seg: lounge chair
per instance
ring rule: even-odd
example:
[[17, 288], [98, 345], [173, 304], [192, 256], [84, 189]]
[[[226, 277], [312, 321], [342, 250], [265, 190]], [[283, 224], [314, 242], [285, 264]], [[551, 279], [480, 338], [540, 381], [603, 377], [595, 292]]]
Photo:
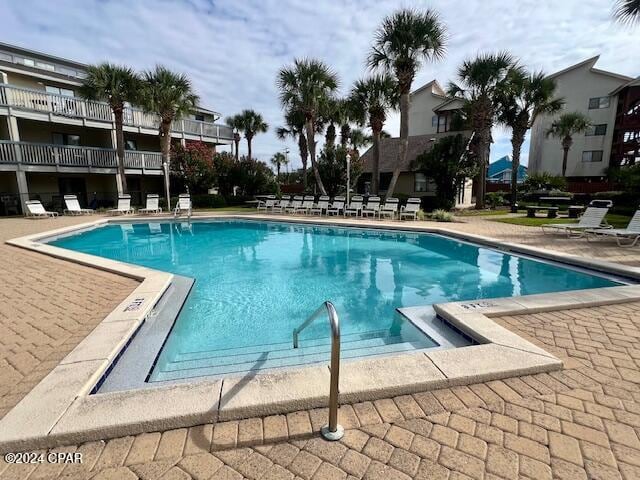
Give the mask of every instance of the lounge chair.
[[57, 212], [49, 211], [45, 210], [42, 204], [39, 200], [30, 200], [25, 202], [27, 212], [26, 217], [42, 218], [53, 217], [59, 216]]
[[336, 196], [332, 202], [327, 209], [327, 215], [339, 215], [344, 213], [345, 197], [341, 196]]
[[390, 217], [391, 219], [395, 219], [398, 211], [399, 205], [399, 198], [391, 197], [386, 199], [384, 204], [381, 207], [379, 211], [379, 217], [381, 218], [386, 217]]
[[257, 209], [259, 213], [261, 211], [268, 212], [274, 208], [276, 202], [276, 198], [275, 195], [271, 195], [262, 200], [258, 200], [258, 202]]
[[190, 217], [192, 212], [192, 205], [190, 197], [190, 194], [180, 194], [174, 210], [174, 218], [186, 212], [187, 217]]
[[329, 206], [329, 196], [323, 195], [324, 196], [320, 196], [318, 202], [310, 209], [308, 213], [315, 215], [316, 214], [321, 215], [328, 210]]
[[379, 196], [372, 196], [368, 198], [366, 206], [362, 209], [361, 213], [362, 217], [368, 216], [370, 215], [374, 218], [379, 215], [380, 208], [380, 204], [381, 200]]
[[302, 196], [294, 196], [293, 200], [290, 203], [285, 209], [286, 213], [295, 213], [296, 209], [302, 206], [303, 198]]
[[357, 217], [361, 215], [361, 213], [363, 206], [363, 197], [358, 195], [352, 197], [351, 201], [348, 207], [345, 208], [344, 212], [344, 216], [352, 216], [352, 215]]
[[109, 215], [118, 215], [122, 214], [123, 215], [132, 214], [136, 211], [130, 206], [131, 200], [130, 195], [122, 195], [118, 197], [118, 201], [117, 208], [108, 210]]
[[95, 210], [89, 209], [85, 209], [81, 208], [78, 200], [76, 195], [64, 195], [64, 201], [67, 208], [62, 212], [66, 215], [78, 215], [93, 214]]
[[284, 195], [281, 199], [276, 201], [273, 206], [272, 211], [274, 213], [284, 213], [286, 209], [290, 204], [290, 198], [292, 198], [288, 195]]
[[138, 210], [139, 214], [157, 214], [162, 212], [162, 208], [159, 205], [159, 195], [155, 194], [148, 194], [146, 200], [146, 207]]
[[294, 213], [294, 214], [297, 213], [302, 212], [300, 213], [308, 214], [311, 209], [312, 207], [313, 209], [315, 199], [314, 196], [304, 196], [303, 202], [300, 206], [295, 208]]
[[612, 227], [606, 223], [605, 217], [609, 209], [608, 208], [588, 207], [577, 224], [565, 223], [567, 224], [549, 224], [541, 226], [543, 233], [552, 233], [565, 232], [568, 238], [581, 238], [586, 234], [586, 230], [592, 230], [609, 229]]
[[418, 198], [409, 198], [406, 205], [401, 207], [400, 214], [400, 219], [409, 218], [417, 221], [417, 215], [420, 210], [421, 204], [421, 200]]
[[[614, 238], [620, 247], [632, 247], [640, 241], [640, 209], [635, 212], [635, 213], [626, 228], [598, 229], [588, 229], [585, 231], [587, 235], [586, 237], [588, 241], [591, 235], [595, 238]], [[625, 244], [620, 240], [625, 240]]]

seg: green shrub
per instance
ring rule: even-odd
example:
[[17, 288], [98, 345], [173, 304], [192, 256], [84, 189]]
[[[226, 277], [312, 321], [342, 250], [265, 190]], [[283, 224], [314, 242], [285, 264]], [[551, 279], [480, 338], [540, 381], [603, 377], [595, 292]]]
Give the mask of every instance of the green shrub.
[[442, 209], [435, 209], [431, 214], [431, 219], [440, 222], [452, 222], [454, 217], [453, 218], [453, 214], [446, 210]]
[[226, 203], [225, 198], [219, 195], [204, 194], [192, 195], [192, 204], [193, 208], [218, 208], [225, 207]]
[[486, 194], [485, 200], [488, 206], [492, 209], [494, 209], [499, 206], [503, 206], [505, 202], [504, 192], [499, 191], [497, 192], [491, 192]]
[[546, 172], [542, 172], [540, 173], [533, 173], [528, 175], [523, 184], [524, 190], [530, 193], [542, 190], [558, 190], [562, 191], [566, 190], [567, 184], [566, 179], [561, 176], [556, 176]]

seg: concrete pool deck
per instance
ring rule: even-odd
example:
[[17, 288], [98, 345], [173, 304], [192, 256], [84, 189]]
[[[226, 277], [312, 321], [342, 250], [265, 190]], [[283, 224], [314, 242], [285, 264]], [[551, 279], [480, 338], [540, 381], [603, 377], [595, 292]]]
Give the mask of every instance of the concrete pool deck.
[[[300, 415], [292, 414], [287, 415], [286, 417], [278, 416], [271, 418], [273, 417], [267, 417], [271, 419], [269, 420], [256, 419], [252, 421], [249, 421], [243, 420], [240, 422], [224, 422], [216, 424], [215, 430], [214, 431], [212, 426], [212, 430], [210, 432], [209, 431], [207, 426], [205, 425], [206, 428], [202, 427], [204, 428], [205, 435], [204, 433], [205, 438], [209, 436], [209, 435], [211, 432], [210, 441], [211, 444], [213, 441], [212, 439], [216, 436], [215, 433], [217, 431], [222, 432], [218, 434], [219, 439], [220, 437], [224, 431], [225, 427], [230, 432], [236, 431], [235, 432], [236, 438], [235, 442], [239, 441], [238, 440], [238, 438], [240, 438], [240, 442], [243, 443], [247, 440], [245, 439], [250, 437], [246, 436], [248, 431], [252, 431], [257, 435], [258, 430], [260, 430], [260, 441], [257, 443], [260, 443], [264, 441], [265, 437], [273, 439], [274, 438], [271, 434], [267, 435], [268, 426], [271, 425], [272, 425], [273, 422], [280, 422], [281, 425], [283, 417], [285, 421], [284, 423], [287, 429], [288, 434], [293, 432], [295, 434], [294, 437], [298, 434], [295, 433], [298, 431], [304, 431], [307, 433], [305, 434], [310, 434], [312, 432], [306, 432], [305, 428], [304, 428], [300, 426], [296, 427], [295, 424], [295, 419], [299, 418], [301, 419], [308, 418], [306, 419], [313, 418], [313, 416], [316, 416], [317, 419], [318, 413], [319, 411], [314, 410], [312, 411], [316, 413], [310, 414], [312, 413], [307, 412], [306, 415], [301, 413]], [[414, 414], [418, 414], [418, 410], [420, 410], [412, 407], [408, 407], [407, 405], [413, 405], [409, 399], [410, 398], [414, 399], [415, 400], [417, 398], [422, 398], [418, 393], [414, 393], [410, 395], [404, 395], [400, 397], [399, 398], [403, 399], [401, 400], [396, 399], [394, 402], [392, 399], [391, 403], [388, 402], [384, 400], [378, 400], [371, 405], [375, 408], [373, 409], [378, 412], [377, 415], [380, 416], [385, 410], [385, 406], [387, 406], [389, 410], [393, 410], [393, 408], [391, 408], [391, 405], [395, 405], [395, 408], [399, 410], [401, 413], [401, 418], [405, 420], [411, 416], [407, 410], [407, 409], [411, 409], [413, 408]], [[367, 469], [367, 471], [371, 471], [368, 475], [370, 476], [368, 477], [374, 478], [373, 476], [376, 470], [382, 468], [383, 470], [386, 469], [391, 469], [400, 466], [399, 460], [397, 459], [392, 461], [391, 459], [385, 460], [387, 461], [381, 461], [384, 459], [380, 459], [371, 461], [372, 457], [373, 458], [375, 457], [369, 456], [368, 455], [369, 461]], [[179, 444], [180, 442], [180, 438], [182, 438], [182, 434], [184, 431], [185, 435], [182, 441], [183, 441], [181, 448], [185, 449], [185, 452], [181, 452], [184, 453], [188, 450], [191, 451], [191, 450], [186, 448], [185, 445], [188, 445], [190, 436], [192, 433], [193, 431], [194, 436], [198, 431], [197, 429], [200, 427], [193, 427], [193, 429], [188, 429], [190, 430], [184, 429], [170, 431], [174, 433], [172, 433], [167, 435], [167, 439], [175, 438]], [[449, 452], [449, 451], [451, 449], [458, 449], [459, 447], [463, 449], [462, 450], [462, 452], [466, 451], [461, 447], [463, 446], [461, 445], [457, 446], [452, 446], [454, 447], [449, 446], [448, 448], [449, 450], [441, 450], [439, 456], [437, 455], [436, 454], [434, 458], [428, 457], [431, 459], [428, 461], [435, 461], [436, 457], [437, 459], [439, 464], [442, 465], [444, 464], [444, 467], [453, 470], [457, 470], [449, 465], [450, 463], [450, 459], [448, 458], [452, 455], [455, 457], [455, 455], [453, 455], [453, 452]], [[621, 304], [623, 305], [607, 307], [602, 307], [588, 309], [578, 310], [573, 310], [569, 312], [578, 312], [587, 311], [585, 312], [594, 311], [594, 312], [598, 311], [598, 308], [602, 311], [602, 309], [606, 309], [603, 311], [608, 312], [618, 312], [622, 315], [620, 312], [629, 312], [629, 307], [624, 307], [622, 306], [627, 304]], [[340, 465], [343, 461], [344, 460], [340, 460], [340, 461], [336, 463], [335, 461], [333, 465], [330, 461], [329, 461], [327, 465], [324, 466], [320, 465], [316, 465], [316, 469], [313, 471], [313, 475], [314, 474], [319, 478], [321, 477], [320, 473], [325, 473], [329, 471], [332, 471], [331, 468], [336, 468], [336, 472], [339, 466], [341, 469]], [[433, 395], [436, 396], [433, 398], [441, 398], [442, 400], [443, 401], [436, 402], [444, 408], [444, 403], [447, 403], [445, 399], [449, 398], [449, 395], [447, 394], [441, 393], [444, 392], [451, 391], [458, 392], [460, 388], [461, 387], [453, 387], [451, 388], [442, 388], [434, 391]], [[500, 390], [501, 387], [497, 387], [500, 385], [504, 384], [509, 385], [513, 380], [513, 379], [509, 381], [505, 380], [504, 382], [494, 381], [487, 381], [483, 383], [475, 384], [474, 385], [476, 386], [468, 387], [472, 391], [474, 391], [474, 389], [478, 389], [479, 388], [478, 385], [489, 385], [489, 387], [487, 388], [492, 389], [493, 387], [494, 391], [496, 389]], [[227, 457], [224, 456], [227, 454], [219, 454], [219, 457], [214, 457], [216, 458], [216, 462], [214, 462], [217, 466], [217, 462], [221, 462], [219, 466], [218, 464], [218, 468], [224, 469], [225, 474], [229, 472], [230, 478], [236, 478], [232, 476], [231, 475], [231, 468], [229, 468], [233, 462], [227, 462], [227, 467], [223, 467], [221, 463], [225, 461], [220, 459], [220, 458], [224, 457], [228, 459], [232, 457], [234, 455], [227, 455]], [[168, 475], [168, 472], [173, 469], [174, 475], [178, 473], [176, 472], [181, 472], [183, 473], [189, 471], [189, 462], [184, 462], [182, 465], [182, 467], [174, 467], [173, 464], [170, 464], [166, 471]], [[298, 455], [299, 456], [305, 459], [307, 459], [318, 458], [316, 454], [319, 452], [314, 452], [313, 449], [309, 448], [308, 450], [303, 450], [303, 452], [299, 452], [295, 455], [297, 459]], [[242, 450], [242, 452], [238, 453], [238, 451], [236, 451], [237, 455], [241, 455], [244, 453], [250, 454], [257, 462], [260, 457], [264, 457], [266, 454], [266, 452], [264, 456], [261, 452], [259, 455], [254, 456], [254, 454], [258, 454], [260, 450], [261, 447], [255, 450], [251, 450], [247, 453], [246, 450]], [[637, 262], [638, 253], [634, 252], [630, 252], [627, 254], [625, 250], [624, 255], [627, 255], [626, 259], [625, 259], [627, 264], [628, 263], [633, 264]], [[488, 226], [483, 226], [482, 225], [483, 222], [490, 223], [482, 220], [474, 219], [473, 220], [467, 224], [457, 224], [452, 226], [454, 227], [463, 226], [463, 225], [468, 227], [468, 225], [472, 224], [478, 224], [482, 226], [482, 229], [483, 228], [488, 228]], [[361, 402], [355, 405], [360, 405], [356, 407], [357, 406], [351, 407], [356, 413], [358, 410], [359, 409], [363, 412], [366, 410], [366, 407], [363, 407], [363, 405], [369, 405], [369, 402], [365, 402], [363, 403]], [[543, 375], [549, 375], [550, 378], [564, 378], [564, 375], [568, 375], [567, 374], [563, 372], [559, 372], [556, 374], [542, 374], [543, 376], [538, 378], [547, 378]], [[633, 368], [629, 368], [629, 365], [620, 368], [624, 368], [625, 369], [620, 371], [624, 373], [619, 374], [621, 375], [623, 374], [628, 377], [631, 375], [632, 375], [629, 371], [629, 370], [633, 371]], [[600, 250], [598, 247], [601, 247], [601, 245], [596, 245], [595, 247], [597, 248], [593, 248], [593, 244], [588, 244], [592, 249], [594, 253], [598, 252], [598, 256], [602, 257]], [[402, 452], [401, 454], [402, 450], [401, 446], [395, 446], [396, 449], [399, 449], [397, 453], [397, 455], [400, 459], [400, 457], [404, 458], [404, 454]], [[154, 450], [154, 454], [159, 458], [162, 458], [163, 456], [162, 450], [163, 450], [167, 447], [163, 447], [163, 448], [159, 450], [159, 453]], [[426, 415], [425, 405], [426, 405], [423, 400], [420, 408], [423, 413], [423, 415]], [[160, 442], [156, 443], [156, 447], [157, 447], [163, 443], [162, 440], [162, 439], [158, 433], [157, 437], [159, 441]], [[393, 415], [392, 415], [387, 412], [385, 415], [385, 416], [387, 420], [391, 420], [393, 417]], [[382, 436], [387, 440], [382, 440], [381, 441], [388, 444], [387, 439], [388, 440], [392, 439], [390, 435], [388, 439], [386, 434]], [[345, 426], [350, 425], [354, 425], [355, 423], [352, 418], [351, 424], [346, 422], [348, 421], [344, 420], [343, 419], [343, 423], [345, 423]], [[530, 237], [535, 236], [534, 232], [536, 231], [532, 229], [527, 229], [527, 230], [532, 233], [527, 237], [532, 236]], [[145, 438], [149, 439], [150, 438], [156, 438], [155, 434], [150, 434], [143, 438]], [[543, 347], [546, 349], [548, 349], [549, 348], [549, 344], [544, 342], [542, 342]], [[100, 463], [97, 464], [98, 467], [106, 465], [109, 462], [105, 463], [107, 461], [105, 460], [104, 462]], [[206, 460], [207, 459], [206, 461], [212, 461], [213, 457], [210, 455], [206, 457]], [[491, 225], [491, 228], [495, 228], [495, 226], [501, 227], [504, 225], [500, 224], [494, 224], [496, 225]], [[558, 304], [553, 307], [555, 308], [561, 308], [563, 307], [563, 304]], [[342, 407], [344, 412], [351, 411], [353, 411], [346, 407]], [[633, 332], [633, 329], [630, 329], [628, 325], [625, 324], [625, 328], [631, 332]], [[131, 442], [133, 442], [134, 441], [132, 437], [126, 437], [127, 439], [125, 443], [129, 442], [128, 438], [129, 439], [131, 439]], [[359, 429], [362, 424], [364, 423], [359, 420], [358, 421], [358, 427]], [[51, 259], [45, 260], [43, 258], [42, 262], [46, 263], [45, 264], [50, 261], [51, 261]], [[3, 246], [3, 248], [15, 251], [15, 249], [11, 249], [10, 247]], [[563, 343], [559, 341], [562, 339], [562, 336], [559, 336], [558, 339], [558, 343], [561, 344]], [[535, 317], [535, 315], [530, 315], [526, 316], [523, 316], [523, 318], [531, 317]], [[250, 478], [255, 478], [245, 473], [242, 474]], [[528, 376], [521, 376], [518, 378], [524, 379], [528, 378]], [[414, 460], [416, 459], [414, 458], [409, 455], [405, 457], [408, 459], [411, 458]], [[431, 422], [432, 426], [433, 427], [435, 428], [435, 425], [439, 424], [437, 423]], [[312, 465], [308, 468], [312, 468], [311, 467], [315, 462], [310, 460], [310, 465]], [[341, 476], [333, 477], [330, 476], [326, 478], [342, 478]], [[570, 242], [572, 244], [577, 242], [574, 241], [566, 241], [565, 244]], [[411, 449], [405, 449], [407, 454], [411, 453], [410, 450]], [[293, 423], [290, 425], [287, 424], [289, 423], [288, 420], [291, 419]], [[354, 458], [356, 457], [355, 453], [357, 452], [352, 452], [355, 454], [349, 456], [351, 457], [349, 458], [354, 457]], [[133, 455], [130, 461], [135, 462], [135, 459]], [[224, 478], [222, 475], [222, 473], [219, 473], [220, 476], [215, 478]], [[403, 477], [391, 477], [387, 476], [387, 478], [405, 478]], [[585, 469], [587, 464], [584, 461], [583, 463], [583, 466]], [[279, 469], [276, 469], [274, 465], [271, 465], [272, 468], [273, 466], [274, 471], [277, 470], [279, 471]], [[125, 459], [123, 457], [121, 464], [123, 464], [125, 463]], [[344, 461], [345, 465], [342, 466], [346, 468], [346, 464], [349, 463], [349, 462]], [[616, 252], [610, 252], [613, 254], [617, 255], [620, 253]], [[128, 443], [129, 448], [133, 447], [132, 446], [132, 443], [130, 443]], [[201, 460], [205, 461], [205, 460], [205, 456], [201, 458], [198, 459]], [[434, 429], [437, 431], [435, 432], [443, 433], [439, 431], [441, 430], [440, 429]], [[502, 323], [502, 319], [498, 319], [498, 323]], [[112, 478], [127, 478], [125, 477], [119, 477], [115, 476]], [[404, 410], [398, 406], [403, 406], [403, 405], [405, 406]], [[301, 420], [301, 424], [305, 424], [305, 422], [304, 420]], [[127, 470], [130, 474], [132, 471], [131, 469], [127, 469]], [[548, 315], [550, 314], [537, 314], [543, 316]], [[233, 441], [232, 443], [227, 445], [228, 446], [230, 446], [234, 445]], [[458, 443], [462, 444], [462, 443], [458, 437]], [[108, 443], [107, 445], [111, 444], [112, 442], [116, 442], [114, 439], [113, 441]], [[113, 443], [114, 447], [112, 448], [115, 448], [115, 445], [118, 445], [118, 443]], [[631, 338], [634, 338], [632, 333], [629, 333], [630, 336], [631, 334]], [[461, 393], [458, 393], [459, 396], [455, 398], [460, 398]], [[249, 428], [247, 427], [251, 425], [253, 425], [253, 428]], [[379, 442], [370, 442], [373, 444], [377, 444]], [[583, 452], [583, 453], [585, 457], [583, 458], [587, 458], [586, 456], [587, 454]], [[545, 237], [545, 241], [549, 239], [549, 237]], [[616, 356], [612, 356], [613, 359], [616, 360]], [[562, 375], [562, 377], [556, 377], [556, 375]], [[259, 423], [261, 427], [259, 428], [257, 428], [257, 426]], [[448, 452], [446, 455], [443, 455], [443, 452]], [[606, 357], [606, 355], [601, 355], [599, 354], [597, 355]], [[388, 465], [386, 466], [382, 465], [386, 463], [388, 463]], [[159, 478], [157, 477], [146, 477], [149, 478]], [[56, 221], [52, 221], [54, 226]], [[395, 418], [397, 419], [395, 420], [400, 421], [398, 417]], [[389, 429], [391, 428], [387, 425], [386, 428]], [[301, 455], [301, 453], [306, 453], [306, 455]], [[364, 463], [364, 461], [362, 458], [358, 457], [358, 459], [363, 460]], [[299, 463], [304, 463], [301, 459]], [[595, 461], [594, 461], [590, 463], [599, 463]], [[51, 478], [45, 476], [41, 478]], [[367, 457], [367, 455], [365, 454], [360, 454], [363, 455], [366, 457]], [[635, 367], [635, 368], [637, 372], [637, 364]], [[462, 435], [462, 432], [457, 432], [461, 435]], [[451, 225], [446, 225], [446, 227], [449, 227]], [[43, 230], [46, 230], [48, 228], [43, 228]], [[312, 423], [314, 422], [310, 422], [310, 425], [314, 424]], [[449, 429], [450, 427], [448, 426], [445, 428]], [[522, 460], [522, 464], [524, 464], [524, 460]], [[302, 474], [302, 478], [305, 478], [304, 474], [303, 476]], [[446, 444], [442, 443], [441, 446], [442, 446]], [[512, 227], [510, 226], [506, 226], [505, 224], [505, 227]], [[615, 316], [615, 314], [608, 315], [610, 316], [613, 315]], [[588, 314], [587, 316], [587, 320], [589, 318]], [[558, 352], [554, 351], [552, 352], [558, 354], [556, 353]], [[362, 413], [362, 415], [366, 415], [365, 413]], [[426, 457], [423, 459], [425, 460], [428, 458]], [[294, 470], [290, 470], [294, 472], [295, 472], [295, 468]], [[136, 475], [141, 475], [138, 473], [136, 473]], [[514, 318], [520, 318], [518, 317], [511, 317]], [[306, 421], [308, 424], [309, 422], [309, 420]], [[344, 472], [348, 471], [343, 469]], [[279, 472], [282, 473], [284, 476], [284, 472]], [[423, 224], [427, 225], [427, 224], [426, 222]], [[549, 242], [552, 243], [554, 243], [554, 241]], [[519, 330], [517, 333], [521, 333]], [[149, 437], [149, 435], [152, 435], [152, 437]], [[615, 450], [614, 452], [614, 458], [615, 456]], [[323, 458], [323, 456], [318, 457], [321, 458]], [[421, 463], [420, 459], [418, 463]], [[163, 475], [166, 472], [162, 472]], [[133, 475], [131, 478], [135, 478]], [[44, 258], [40, 256], [39, 256], [37, 257]], [[567, 366], [568, 365], [565, 365], [565, 369]], [[373, 440], [370, 438], [369, 441]], [[122, 442], [123, 440], [120, 439], [122, 444]], [[565, 308], [566, 306], [566, 304], [564, 304]], [[610, 310], [605, 310], [607, 309], [612, 309]], [[553, 317], [551, 318], [557, 318], [555, 317], [551, 316]], [[580, 350], [579, 348], [575, 350]], [[550, 381], [547, 379], [548, 383]], [[137, 439], [139, 437], [136, 437], [136, 441]], [[100, 444], [101, 444], [101, 442], [97, 442]], [[293, 448], [299, 448], [297, 447], [293, 446], [295, 447]], [[391, 448], [393, 449], [394, 447], [392, 446]], [[391, 455], [392, 456], [396, 455], [395, 454]], [[267, 458], [266, 460], [267, 460], [271, 461]], [[287, 478], [286, 476], [282, 478]], [[46, 302], [44, 302], [45, 304], [46, 307]], [[481, 387], [480, 390], [483, 390]], [[282, 429], [279, 430], [282, 432]], [[395, 432], [395, 429], [392, 430]], [[164, 434], [161, 436], [164, 437]], [[206, 443], [206, 440], [203, 442]], [[31, 222], [29, 223], [33, 223], [35, 222]], [[60, 225], [59, 223], [56, 225]], [[429, 224], [428, 225], [432, 225], [433, 224]], [[567, 239], [563, 239], [561, 240], [565, 240]], [[585, 244], [588, 242], [584, 242]], [[637, 316], [637, 312], [636, 310], [636, 314]], [[538, 344], [539, 345], [540, 345], [539, 341]], [[564, 342], [565, 344], [568, 342]], [[434, 392], [438, 392], [437, 394]], [[405, 426], [403, 428], [407, 426], [405, 424]], [[370, 434], [366, 434], [368, 435], [370, 436]], [[218, 447], [221, 445], [217, 445]], [[213, 465], [212, 463], [212, 467], [213, 469]], [[459, 469], [456, 471], [460, 471]], [[106, 475], [108, 472], [104, 474]], [[33, 478], [37, 478], [37, 476]], [[346, 412], [345, 414], [342, 415], [346, 415]], [[445, 425], [448, 425], [448, 421], [447, 424]], [[123, 471], [122, 469], [121, 474]], [[632, 311], [634, 311], [633, 308]], [[604, 360], [601, 361], [604, 362]], [[366, 423], [366, 422], [367, 421], [363, 422]], [[240, 426], [241, 424], [242, 426], [242, 427]], [[207, 433], [205, 432], [209, 432], [209, 433]], [[211, 433], [212, 431], [214, 433]], [[254, 439], [254, 440], [258, 441], [255, 439]], [[313, 442], [313, 441], [314, 440], [310, 441]], [[165, 444], [167, 443], [165, 442], [164, 442]], [[393, 443], [390, 444], [393, 445]], [[59, 470], [62, 471], [62, 469]], [[358, 477], [357, 474], [356, 477]], [[42, 222], [37, 222], [40, 223]], [[51, 228], [53, 227], [48, 227]], [[567, 246], [566, 244], [565, 247]], [[605, 249], [607, 248], [606, 246]], [[501, 317], [504, 318], [506, 317]], [[620, 319], [616, 320], [617, 321]], [[611, 377], [614, 378], [616, 377]], [[499, 414], [502, 415], [504, 414]], [[506, 430], [505, 433], [506, 435]], [[168, 439], [167, 442], [169, 441]], [[369, 443], [368, 441], [367, 444]], [[93, 445], [95, 444], [90, 444]], [[266, 451], [266, 446], [265, 449]], [[306, 446], [305, 449], [307, 448]], [[367, 452], [370, 453], [372, 452]], [[173, 462], [176, 463], [178, 462]], [[236, 467], [239, 468], [241, 467]], [[43, 221], [42, 223], [44, 223]], [[116, 303], [118, 303], [117, 301]], [[580, 358], [579, 356], [578, 358]], [[571, 363], [570, 361], [569, 363]], [[620, 363], [619, 361], [618, 363]], [[569, 366], [571, 366], [570, 364]], [[533, 377], [535, 377], [534, 375]], [[512, 386], [511, 388], [513, 388]], [[430, 396], [429, 398], [431, 398]], [[464, 398], [463, 396], [462, 398]], [[376, 408], [377, 406], [377, 410]], [[577, 414], [576, 416], [578, 416]], [[386, 423], [388, 423], [387, 421]], [[400, 428], [399, 426], [398, 428]], [[465, 436], [464, 438], [466, 438]], [[437, 441], [436, 439], [435, 441]], [[152, 441], [151, 443], [153, 443]], [[273, 448], [275, 448], [274, 446]], [[336, 448], [338, 448], [337, 446]], [[131, 453], [130, 451], [129, 453]], [[414, 453], [413, 455], [415, 455]], [[450, 453], [451, 455], [449, 455]], [[229, 458], [227, 458], [228, 456]], [[170, 461], [169, 463], [171, 463]], [[488, 463], [486, 464], [488, 465]], [[156, 466], [158, 466], [157, 464]], [[486, 467], [488, 468], [490, 467]], [[342, 475], [341, 473], [340, 475]], [[508, 476], [507, 478], [509, 478]], [[24, 220], [23, 221], [24, 223]], [[51, 226], [51, 223], [50, 224]], [[581, 247], [582, 249], [582, 246]], [[17, 255], [17, 252], [16, 253]], [[593, 299], [592, 300], [593, 302]], [[553, 330], [552, 331], [553, 333]], [[544, 340], [544, 337], [543, 338]], [[633, 396], [632, 397], [633, 399]], [[403, 412], [405, 413], [402, 413]], [[357, 415], [356, 416], [357, 418]], [[323, 419], [324, 421], [324, 418]], [[176, 433], [177, 432], [179, 433]], [[418, 456], [419, 458], [419, 455]], [[441, 457], [443, 458], [440, 458]], [[325, 461], [326, 463], [326, 460]], [[522, 468], [522, 465], [521, 466]], [[417, 476], [417, 473], [416, 474]]]

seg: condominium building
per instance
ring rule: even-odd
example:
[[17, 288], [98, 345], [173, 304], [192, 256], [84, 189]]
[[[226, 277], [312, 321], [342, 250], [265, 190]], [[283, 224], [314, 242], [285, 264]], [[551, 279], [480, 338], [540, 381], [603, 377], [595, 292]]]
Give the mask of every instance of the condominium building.
[[640, 81], [624, 75], [598, 69], [594, 66], [600, 57], [596, 56], [550, 75], [557, 83], [557, 96], [563, 98], [565, 103], [562, 112], [553, 116], [547, 115], [538, 117], [532, 129], [529, 159], [529, 173], [547, 172], [557, 175], [561, 175], [563, 154], [560, 139], [551, 137], [546, 134], [555, 118], [563, 112], [581, 112], [591, 120], [592, 125], [586, 132], [574, 135], [568, 157], [566, 175], [571, 180], [599, 179], [606, 175], [606, 167], [640, 161], [639, 149], [640, 131]]
[[[87, 65], [12, 45], [0, 43], [0, 215], [17, 214], [26, 200], [39, 198], [48, 208], [61, 209], [63, 194], [77, 194], [83, 206], [107, 206], [113, 203], [118, 193], [116, 143], [114, 120], [108, 103], [79, 99], [78, 91], [86, 74]], [[134, 106], [128, 106], [124, 115], [125, 157], [125, 171], [128, 187], [134, 203], [140, 203], [147, 193], [162, 193], [162, 168], [158, 130], [159, 122], [157, 116], [145, 112]], [[221, 114], [199, 107], [189, 115], [173, 122], [173, 142], [185, 144], [194, 141], [201, 141], [211, 146], [232, 144], [232, 132], [227, 126], [216, 123]]]

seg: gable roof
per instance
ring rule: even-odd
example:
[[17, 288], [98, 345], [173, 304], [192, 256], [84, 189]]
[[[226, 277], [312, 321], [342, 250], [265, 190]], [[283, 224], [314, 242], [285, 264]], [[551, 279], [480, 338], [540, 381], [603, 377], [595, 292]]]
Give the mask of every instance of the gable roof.
[[[487, 173], [487, 178], [493, 177], [505, 171], [512, 171], [512, 161], [509, 155], [507, 155], [495, 161], [490, 164]], [[526, 175], [528, 169], [525, 165], [520, 164], [518, 168], [518, 179], [523, 179]]]
[[596, 73], [613, 77], [622, 80], [629, 81], [633, 79], [625, 75], [594, 68], [595, 64], [600, 59], [600, 54], [595, 56], [587, 59], [557, 72], [548, 75], [548, 78], [555, 78], [575, 69], [580, 68], [584, 66], [589, 66], [589, 70]]
[[415, 95], [425, 90], [429, 89], [431, 94], [435, 96], [440, 97], [446, 98], [446, 94], [435, 78], [433, 80], [425, 84], [417, 89], [410, 94]]
[[627, 87], [640, 86], [640, 76], [639, 76], [620, 86], [610, 93], [610, 95], [615, 95]]

